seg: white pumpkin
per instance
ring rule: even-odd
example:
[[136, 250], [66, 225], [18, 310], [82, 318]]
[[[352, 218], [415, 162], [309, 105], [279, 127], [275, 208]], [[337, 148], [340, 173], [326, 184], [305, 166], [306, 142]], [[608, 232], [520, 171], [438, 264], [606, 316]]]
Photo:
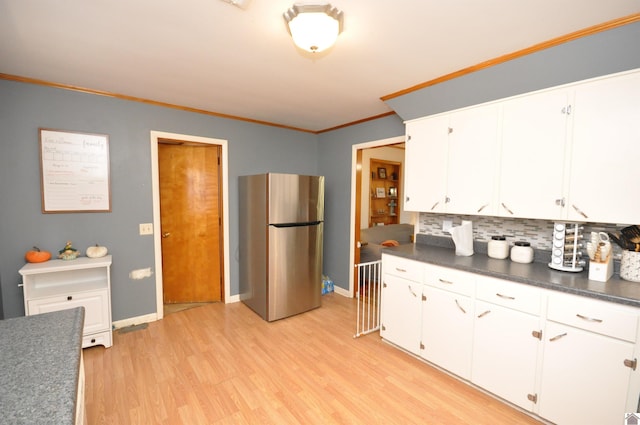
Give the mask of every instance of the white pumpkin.
[[86, 256], [90, 258], [98, 258], [106, 256], [109, 250], [105, 247], [97, 244], [95, 246], [91, 246], [87, 248], [86, 252]]

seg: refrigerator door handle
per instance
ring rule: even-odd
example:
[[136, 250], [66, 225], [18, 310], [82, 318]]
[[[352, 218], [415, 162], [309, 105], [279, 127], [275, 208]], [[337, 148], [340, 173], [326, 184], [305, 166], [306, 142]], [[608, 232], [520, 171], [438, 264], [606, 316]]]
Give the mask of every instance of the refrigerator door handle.
[[277, 228], [298, 227], [311, 226], [315, 225], [319, 225], [322, 221], [313, 221], [311, 222], [306, 222], [284, 223], [277, 223], [271, 224], [269, 225]]

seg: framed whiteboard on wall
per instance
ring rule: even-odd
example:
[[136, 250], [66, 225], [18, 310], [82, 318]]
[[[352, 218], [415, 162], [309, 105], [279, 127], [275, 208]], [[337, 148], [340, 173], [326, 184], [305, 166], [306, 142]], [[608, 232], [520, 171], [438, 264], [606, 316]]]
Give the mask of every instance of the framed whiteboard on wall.
[[94, 212], [111, 212], [109, 146], [107, 135], [75, 132], [40, 128], [41, 197], [43, 213]]

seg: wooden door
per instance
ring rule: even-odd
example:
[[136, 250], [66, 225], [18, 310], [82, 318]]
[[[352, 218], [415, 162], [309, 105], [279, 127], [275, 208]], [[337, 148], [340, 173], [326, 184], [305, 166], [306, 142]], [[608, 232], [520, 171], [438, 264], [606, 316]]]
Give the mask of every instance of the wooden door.
[[219, 156], [219, 146], [215, 145], [177, 143], [172, 141], [168, 143], [159, 143], [158, 148], [163, 274], [163, 293], [164, 303], [212, 302], [221, 300], [221, 258], [219, 177], [220, 173]]

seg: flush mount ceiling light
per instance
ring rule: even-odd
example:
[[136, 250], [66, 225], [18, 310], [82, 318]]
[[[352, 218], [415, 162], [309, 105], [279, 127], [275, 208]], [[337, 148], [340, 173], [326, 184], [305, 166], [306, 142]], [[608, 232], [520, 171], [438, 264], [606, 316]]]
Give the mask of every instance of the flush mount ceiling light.
[[284, 13], [284, 17], [286, 24], [295, 44], [302, 49], [313, 53], [322, 51], [332, 46], [343, 29], [343, 12], [334, 7], [329, 4], [306, 4], [302, 5], [294, 5]]

